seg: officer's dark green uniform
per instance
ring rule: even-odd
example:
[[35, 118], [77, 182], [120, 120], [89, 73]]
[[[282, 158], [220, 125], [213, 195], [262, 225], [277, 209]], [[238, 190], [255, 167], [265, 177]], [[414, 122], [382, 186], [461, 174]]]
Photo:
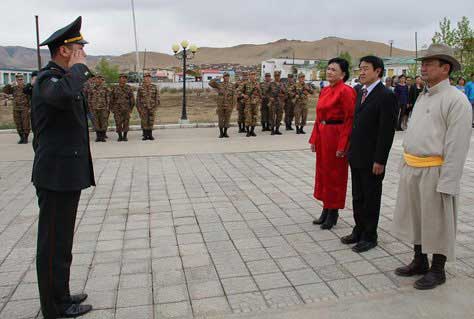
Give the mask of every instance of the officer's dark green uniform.
[[[67, 64], [67, 56], [55, 56], [40, 72], [33, 88], [32, 111], [32, 125], [34, 136], [34, 149], [35, 153], [32, 176], [32, 180], [37, 192], [39, 208], [38, 237], [36, 262], [41, 309], [45, 319], [72, 317], [88, 313], [93, 307], [79, 304], [87, 298], [87, 294], [71, 295], [69, 288], [70, 268], [72, 260], [72, 252], [73, 238], [77, 209], [82, 189], [95, 185], [89, 142], [87, 118], [87, 103], [83, 93], [83, 86], [92, 74], [85, 64], [77, 63], [68, 68], [60, 65]], [[40, 45], [48, 45], [52, 54], [64, 45], [73, 51], [85, 43], [80, 33], [81, 16], [71, 24], [57, 31]]]

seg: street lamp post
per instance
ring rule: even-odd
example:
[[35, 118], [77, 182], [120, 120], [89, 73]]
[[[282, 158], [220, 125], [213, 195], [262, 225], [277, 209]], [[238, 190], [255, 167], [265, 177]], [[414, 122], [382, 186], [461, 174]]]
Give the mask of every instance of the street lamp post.
[[192, 59], [197, 51], [197, 46], [191, 45], [188, 50], [189, 42], [185, 40], [181, 42], [182, 51], [179, 51], [181, 47], [177, 44], [173, 44], [172, 48], [175, 57], [183, 61], [183, 88], [182, 109], [181, 118], [179, 122], [180, 124], [189, 123], [187, 118], [186, 99], [186, 84], [187, 60]]

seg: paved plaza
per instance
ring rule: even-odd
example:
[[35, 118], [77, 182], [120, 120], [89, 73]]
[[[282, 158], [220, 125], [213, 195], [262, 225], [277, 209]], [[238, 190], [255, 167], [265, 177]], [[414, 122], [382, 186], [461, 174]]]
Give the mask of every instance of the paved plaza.
[[[321, 213], [321, 205], [313, 199], [315, 160], [307, 145], [308, 136], [286, 134], [280, 137], [260, 136], [251, 139], [236, 135], [234, 127], [230, 139], [216, 139], [216, 128], [158, 129], [156, 142], [139, 142], [139, 132], [132, 132], [129, 144], [113, 142], [92, 143], [97, 186], [83, 191], [77, 219], [71, 282], [73, 292], [86, 291], [95, 310], [82, 318], [141, 319], [211, 317], [268, 318], [425, 318], [428, 314], [435, 318], [473, 318], [474, 266], [474, 144], [471, 150], [464, 173], [460, 212], [458, 217], [457, 262], [447, 265], [448, 283], [434, 291], [420, 292], [411, 288], [415, 279], [396, 277], [392, 271], [412, 259], [412, 248], [390, 235], [390, 227], [397, 193], [402, 134], [397, 134], [385, 179], [378, 248], [362, 254], [353, 253], [349, 247], [340, 243], [340, 237], [349, 233], [353, 224], [349, 183], [347, 203], [335, 228], [325, 232], [310, 222]], [[16, 135], [0, 134], [0, 305], [0, 319], [40, 318], [34, 259], [38, 214], [35, 191], [30, 182], [32, 159], [31, 145], [16, 145]]]

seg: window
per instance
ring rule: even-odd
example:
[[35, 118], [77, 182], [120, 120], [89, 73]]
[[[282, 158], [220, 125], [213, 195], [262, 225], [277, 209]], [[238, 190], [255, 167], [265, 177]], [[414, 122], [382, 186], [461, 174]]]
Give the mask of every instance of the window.
[[212, 80], [214, 78], [212, 76], [208, 76], [207, 79], [208, 80]]

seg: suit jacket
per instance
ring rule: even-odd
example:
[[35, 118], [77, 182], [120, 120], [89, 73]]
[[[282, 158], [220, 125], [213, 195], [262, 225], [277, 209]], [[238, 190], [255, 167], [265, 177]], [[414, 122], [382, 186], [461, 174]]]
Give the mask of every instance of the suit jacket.
[[50, 62], [47, 66], [40, 71], [33, 89], [32, 107], [31, 112], [32, 128], [34, 135], [33, 147], [35, 151], [32, 176], [32, 182], [37, 187], [55, 191], [77, 191], [95, 185], [94, 176], [89, 140], [87, 116], [87, 102], [82, 92], [84, 84], [92, 74], [84, 64], [76, 64], [66, 71], [54, 62]]
[[374, 161], [385, 166], [386, 164], [393, 141], [399, 107], [395, 96], [393, 92], [385, 87], [381, 82], [370, 92], [363, 104], [361, 103], [362, 95], [362, 89], [358, 93], [356, 103], [354, 119], [348, 155], [350, 166], [356, 168], [373, 168]]

